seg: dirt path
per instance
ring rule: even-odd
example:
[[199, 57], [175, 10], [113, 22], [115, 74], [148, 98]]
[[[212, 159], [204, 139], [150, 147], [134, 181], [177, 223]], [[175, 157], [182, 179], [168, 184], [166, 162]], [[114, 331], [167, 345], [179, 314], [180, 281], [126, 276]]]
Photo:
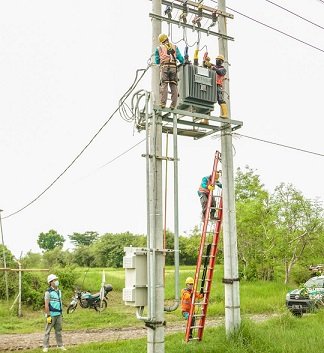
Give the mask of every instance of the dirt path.
[[[92, 329], [73, 331], [63, 331], [63, 340], [66, 347], [79, 344], [93, 342], [114, 341], [138, 338], [146, 337], [146, 330], [145, 326], [140, 328], [100, 329]], [[24, 334], [6, 334], [0, 335], [0, 352], [24, 350], [38, 348], [42, 346], [43, 332], [36, 332], [38, 333]], [[170, 323], [166, 327], [166, 333], [183, 332], [185, 331], [185, 322]], [[274, 316], [275, 315], [255, 315], [248, 317], [255, 322], [262, 322]], [[224, 323], [223, 317], [216, 320], [208, 320], [206, 327], [218, 326]], [[51, 346], [55, 346], [54, 331], [51, 335], [50, 344]]]

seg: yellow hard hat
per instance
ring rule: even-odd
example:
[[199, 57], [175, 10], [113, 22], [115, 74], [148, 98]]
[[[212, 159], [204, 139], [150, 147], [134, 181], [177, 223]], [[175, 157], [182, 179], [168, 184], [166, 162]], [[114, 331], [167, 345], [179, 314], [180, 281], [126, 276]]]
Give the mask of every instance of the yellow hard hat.
[[224, 61], [224, 56], [222, 55], [218, 55], [216, 58], [216, 60], [219, 59], [223, 61]]
[[194, 279], [191, 277], [187, 277], [185, 283], [188, 284], [194, 284]]
[[167, 35], [162, 33], [163, 34], [160, 34], [158, 38], [160, 43], [162, 43], [169, 38], [168, 37]]

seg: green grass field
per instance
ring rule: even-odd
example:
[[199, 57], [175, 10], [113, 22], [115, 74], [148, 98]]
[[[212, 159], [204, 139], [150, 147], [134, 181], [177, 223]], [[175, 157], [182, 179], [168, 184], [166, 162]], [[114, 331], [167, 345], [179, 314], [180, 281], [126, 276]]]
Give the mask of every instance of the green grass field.
[[[174, 334], [166, 336], [166, 352], [227, 352], [240, 353], [251, 352], [255, 353], [274, 352], [282, 353], [297, 352], [324, 352], [323, 344], [324, 330], [324, 311], [306, 315], [301, 318], [295, 318], [285, 310], [285, 295], [288, 289], [283, 283], [255, 281], [257, 282], [240, 282], [242, 326], [239, 332], [228, 340], [223, 326], [212, 329], [206, 329], [203, 342], [193, 342], [186, 345], [183, 341], [183, 334]], [[97, 329], [102, 328], [143, 327], [143, 323], [136, 319], [134, 307], [125, 306], [122, 300], [122, 289], [124, 285], [124, 269], [106, 269], [106, 282], [112, 284], [114, 289], [109, 296], [109, 304], [107, 310], [99, 314], [93, 310], [78, 307], [72, 315], [64, 314], [64, 331], [90, 328]], [[9, 333], [19, 333], [42, 332], [44, 324], [44, 317], [42, 311], [34, 312], [23, 306], [23, 317], [17, 318], [15, 310], [11, 311], [7, 310], [12, 303], [0, 302], [0, 334]], [[146, 339], [138, 339], [127, 342], [101, 343], [69, 347], [70, 352], [146, 352]], [[213, 284], [213, 290], [208, 311], [208, 319], [214, 319], [224, 316], [224, 289], [221, 279], [223, 275], [223, 267], [218, 265]], [[100, 287], [102, 269], [90, 269], [84, 278], [85, 269], [78, 269], [79, 274], [78, 285], [91, 291], [97, 291]], [[165, 295], [167, 305], [171, 303], [174, 296], [173, 269], [169, 267], [165, 271], [166, 284]], [[278, 317], [257, 324], [248, 320], [249, 315], [278, 313]], [[174, 312], [165, 314], [166, 322], [182, 322], [180, 308]], [[194, 267], [182, 267], [180, 283], [184, 283], [186, 277], [193, 274]], [[71, 292], [63, 298], [65, 304], [69, 304]], [[30, 350], [27, 352], [35, 352], [40, 350]]]

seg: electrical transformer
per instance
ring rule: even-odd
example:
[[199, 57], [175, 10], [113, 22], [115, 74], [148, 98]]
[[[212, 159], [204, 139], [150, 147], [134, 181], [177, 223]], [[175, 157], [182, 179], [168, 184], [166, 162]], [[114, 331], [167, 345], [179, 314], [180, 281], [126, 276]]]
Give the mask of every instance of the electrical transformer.
[[203, 114], [207, 114], [214, 110], [214, 105], [217, 101], [217, 96], [216, 75], [215, 71], [202, 67], [188, 64], [180, 67], [179, 72], [179, 90], [178, 109], [185, 110], [195, 111]]

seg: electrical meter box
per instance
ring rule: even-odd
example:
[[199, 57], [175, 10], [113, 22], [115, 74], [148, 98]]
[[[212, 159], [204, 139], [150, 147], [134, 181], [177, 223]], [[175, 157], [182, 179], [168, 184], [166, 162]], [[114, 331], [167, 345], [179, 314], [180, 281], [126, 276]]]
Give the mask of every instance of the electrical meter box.
[[179, 70], [179, 90], [178, 109], [187, 110], [194, 108], [196, 112], [207, 114], [214, 110], [214, 105], [217, 101], [216, 71], [206, 68], [190, 64], [182, 65]]
[[125, 288], [123, 288], [123, 301], [126, 303], [124, 304], [138, 307], [147, 305], [147, 253], [145, 249], [141, 248], [129, 247], [124, 247], [125, 255], [123, 258], [123, 267], [125, 270]]

